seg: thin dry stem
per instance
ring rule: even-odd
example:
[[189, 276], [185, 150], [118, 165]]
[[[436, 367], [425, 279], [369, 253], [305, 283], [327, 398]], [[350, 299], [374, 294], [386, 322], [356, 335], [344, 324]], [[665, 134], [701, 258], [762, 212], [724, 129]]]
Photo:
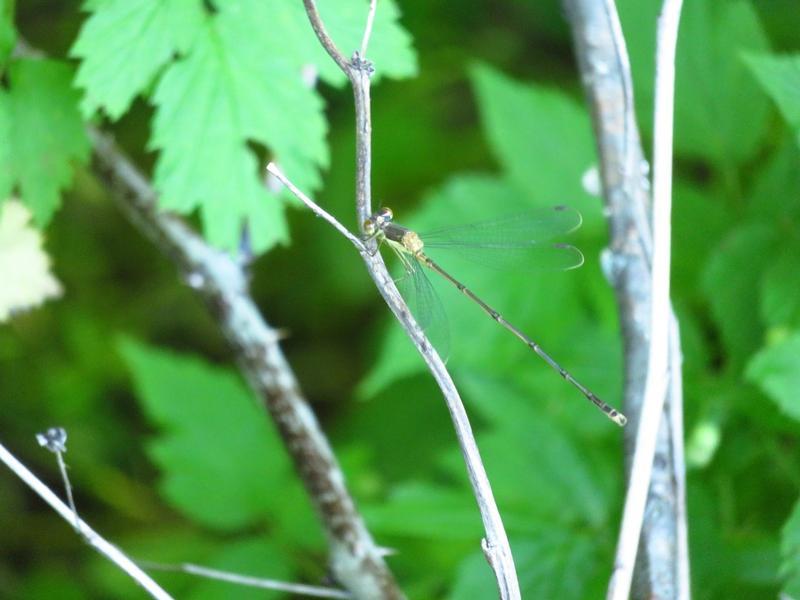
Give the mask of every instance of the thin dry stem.
[[313, 29], [323, 47], [342, 71], [349, 75], [349, 70], [348, 61], [336, 46], [334, 42], [327, 32], [317, 8], [316, 3], [312, 0], [303, 0], [304, 6]]
[[370, 5], [360, 50], [360, 55], [362, 59], [366, 59], [368, 44], [371, 36], [377, 5], [377, 0], [370, 0]]
[[352, 599], [352, 595], [344, 591], [333, 588], [294, 583], [242, 575], [210, 568], [190, 563], [183, 563], [175, 565], [158, 563], [147, 561], [138, 561], [143, 568], [162, 571], [181, 572], [205, 578], [227, 582], [248, 587], [273, 590], [294, 594], [323, 598]]
[[318, 217], [322, 218], [332, 226], [352, 243], [361, 254], [367, 253], [367, 249], [362, 241], [354, 235], [334, 217], [317, 204], [292, 183], [288, 178], [275, 163], [270, 162], [267, 166], [267, 171], [277, 179], [294, 195], [302, 202]]
[[4, 463], [26, 484], [72, 526], [76, 529], [84, 540], [101, 554], [114, 563], [154, 598], [158, 600], [171, 600], [172, 597], [120, 550], [106, 540], [95, 531], [53, 492], [9, 451], [0, 444], [0, 460]]

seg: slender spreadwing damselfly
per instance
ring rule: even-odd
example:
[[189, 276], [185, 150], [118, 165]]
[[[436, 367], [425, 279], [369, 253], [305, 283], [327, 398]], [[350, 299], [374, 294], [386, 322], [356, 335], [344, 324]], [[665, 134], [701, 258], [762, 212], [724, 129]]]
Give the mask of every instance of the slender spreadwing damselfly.
[[402, 262], [406, 275], [400, 280], [401, 292], [406, 297], [421, 328], [431, 337], [436, 324], [441, 328], [443, 309], [422, 267], [426, 267], [440, 275], [479, 306], [488, 316], [517, 337], [615, 423], [623, 427], [628, 422], [624, 415], [603, 401], [561, 366], [533, 340], [428, 256], [426, 250], [457, 250], [463, 255], [480, 262], [488, 261], [498, 265], [501, 261], [532, 265], [537, 268], [563, 270], [575, 268], [583, 264], [583, 255], [572, 245], [550, 242], [551, 238], [574, 231], [581, 223], [581, 215], [565, 205], [532, 210], [489, 222], [451, 227], [423, 234], [419, 234], [393, 222], [393, 212], [388, 208], [382, 208], [365, 222], [364, 229], [368, 237], [388, 244]]

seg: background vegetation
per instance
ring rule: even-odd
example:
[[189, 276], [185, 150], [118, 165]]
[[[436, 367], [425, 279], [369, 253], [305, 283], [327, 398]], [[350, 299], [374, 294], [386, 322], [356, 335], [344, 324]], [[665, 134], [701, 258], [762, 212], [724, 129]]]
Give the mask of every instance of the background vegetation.
[[[296, 182], [354, 229], [352, 99], [306, 27], [297, 3], [174, 1], [154, 33], [137, 21], [164, 2], [90, 0], [82, 13], [78, 3], [22, 0], [3, 4], [0, 193], [16, 189], [44, 231], [64, 297], [0, 325], [0, 434], [5, 445], [60, 490], [55, 463], [34, 443], [34, 433], [56, 423], [70, 432], [68, 459], [80, 514], [134, 556], [166, 562], [189, 561], [273, 578], [319, 581], [325, 576], [325, 546], [320, 529], [276, 435], [232, 364], [231, 353], [204, 307], [163, 256], [125, 220], [87, 167], [89, 150], [80, 118], [102, 123], [153, 177], [167, 207], [188, 214], [213, 242], [236, 251], [240, 215], [248, 215], [259, 259], [253, 265], [252, 290], [268, 322], [287, 331], [283, 346], [336, 449], [371, 530], [381, 544], [398, 550], [389, 563], [411, 598], [490, 598], [495, 585], [478, 548], [481, 526], [445, 408], [413, 348], [387, 314], [355, 253], [338, 235], [288, 200], [286, 209], [258, 185], [257, 168], [273, 151]], [[793, 0], [733, 1], [691, 0], [684, 8], [677, 71], [673, 294], [681, 324], [684, 361], [692, 580], [696, 598], [773, 598], [779, 589], [800, 596], [800, 452], [800, 150], [800, 12]], [[382, 0], [370, 54], [380, 79], [374, 90], [374, 195], [404, 222], [420, 229], [502, 215], [527, 206], [566, 203], [582, 211], [585, 225], [570, 238], [587, 256], [582, 269], [560, 274], [494, 272], [466, 262], [446, 263], [602, 397], [619, 406], [622, 367], [615, 301], [599, 266], [606, 235], [600, 200], [585, 193], [580, 179], [596, 159], [591, 131], [559, 2], [404, 1], [398, 25], [395, 4]], [[600, 598], [609, 574], [622, 496], [622, 435], [537, 359], [450, 288], [439, 289], [451, 322], [451, 369], [476, 421], [479, 443], [512, 541], [524, 595], [541, 598]], [[88, 548], [8, 472], [0, 473], [0, 596], [24, 598], [132, 597], [132, 583]], [[624, 0], [618, 3], [633, 62], [639, 123], [648, 137], [656, 1]], [[234, 593], [226, 586], [166, 574], [158, 579], [181, 598], [225, 598]], [[345, 42], [361, 26], [363, 2], [320, 1]], [[53, 62], [11, 58], [10, 23]], [[303, 88], [296, 69], [318, 63], [322, 80], [317, 93]], [[268, 597], [269, 593], [235, 590], [236, 597]]]

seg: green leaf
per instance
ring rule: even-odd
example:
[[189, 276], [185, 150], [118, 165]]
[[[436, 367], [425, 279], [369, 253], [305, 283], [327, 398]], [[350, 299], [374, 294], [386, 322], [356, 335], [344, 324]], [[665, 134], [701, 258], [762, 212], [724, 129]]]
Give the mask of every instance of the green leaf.
[[[612, 488], [601, 483], [602, 472], [613, 473], [613, 466], [607, 463], [601, 455], [595, 456], [590, 466], [576, 442], [565, 435], [557, 423], [541, 405], [541, 398], [515, 382], [504, 379], [461, 373], [459, 379], [470, 408], [487, 420], [491, 432], [482, 436], [481, 453], [492, 477], [492, 484], [499, 502], [534, 523], [580, 522], [598, 528], [604, 525], [609, 517]], [[557, 395], [562, 404], [573, 400], [572, 409], [581, 413], [583, 419], [594, 418], [609, 432], [611, 426], [599, 413], [591, 412], [584, 399], [562, 383], [561, 393]]]
[[758, 348], [762, 340], [762, 327], [757, 310], [761, 275], [774, 254], [777, 240], [775, 230], [770, 226], [759, 223], [750, 223], [734, 230], [721, 242], [707, 261], [702, 278], [702, 288], [711, 307], [713, 316], [721, 332], [728, 356], [734, 368], [741, 366], [748, 356]]
[[782, 591], [790, 597], [796, 597], [800, 596], [800, 502], [797, 502], [789, 518], [783, 527], [781, 538], [781, 550], [783, 561], [781, 567], [781, 575], [787, 580]]
[[[83, 25], [70, 55], [83, 59], [75, 82], [85, 90], [82, 108], [87, 116], [102, 107], [113, 120], [125, 113], [136, 94], [146, 93], [160, 70], [173, 60], [175, 55], [189, 52], [195, 36], [203, 34], [204, 9], [201, 0], [111, 0], [86, 4], [93, 12]], [[280, 57], [291, 62], [299, 79], [302, 66], [314, 64], [326, 80], [340, 84], [345, 81], [344, 75], [322, 48], [311, 27], [302, 3], [286, 2], [277, 5], [249, 0], [227, 0], [218, 7], [237, 20], [242, 36], [239, 44], [250, 49], [247, 54], [260, 53], [264, 56]], [[416, 75], [417, 65], [409, 34], [399, 24], [399, 10], [392, 0], [384, 0], [377, 11], [367, 57], [376, 65], [375, 79], [383, 75], [395, 78]], [[339, 0], [323, 3], [319, 8], [329, 31], [348, 58], [360, 45], [369, 4], [358, 0]]]
[[788, 55], [749, 54], [745, 56], [745, 61], [755, 75], [762, 88], [774, 100], [786, 121], [796, 130], [800, 129], [800, 54]]
[[756, 173], [747, 208], [749, 219], [771, 219], [778, 223], [787, 224], [800, 223], [800, 168], [800, 148], [795, 141], [786, 135], [777, 145], [766, 161]]
[[800, 269], [800, 244], [792, 241], [786, 243], [780, 255], [764, 274], [761, 293], [761, 313], [766, 325], [774, 327], [784, 326], [795, 327], [800, 327], [800, 280], [796, 276]]
[[112, 119], [116, 119], [126, 112], [135, 96], [146, 91], [161, 68], [171, 61], [176, 53], [186, 52], [201, 28], [203, 16], [202, 3], [197, 0], [111, 0], [96, 4], [92, 14], [84, 24], [70, 54], [82, 60], [76, 76], [76, 84], [85, 90], [82, 107], [85, 116], [90, 117], [98, 108], [103, 108]]
[[152, 98], [157, 106], [151, 146], [161, 150], [155, 173], [155, 184], [162, 193], [161, 204], [166, 208], [184, 212], [200, 207], [207, 236], [212, 243], [230, 249], [238, 245], [244, 219], [248, 218], [256, 252], [288, 239], [282, 203], [267, 192], [261, 180], [255, 155], [247, 146], [248, 141], [260, 141], [269, 147], [288, 175], [302, 189], [313, 189], [320, 184], [319, 168], [327, 164], [327, 151], [324, 143], [325, 125], [320, 97], [302, 82], [297, 71], [280, 58], [260, 51], [247, 36], [246, 18], [236, 11], [238, 3], [224, 3], [219, 13], [207, 19], [203, 32], [197, 36], [188, 56], [172, 64], [161, 79]]
[[800, 332], [796, 332], [788, 337], [759, 351], [752, 359], [747, 367], [746, 374], [747, 379], [757, 385], [788, 415], [800, 421], [800, 373]]
[[380, 532], [387, 535], [412, 536], [429, 539], [468, 540], [478, 540], [483, 532], [479, 513], [473, 497], [464, 489], [448, 489], [441, 486], [420, 482], [411, 482], [397, 486], [386, 501], [365, 507], [365, 516], [371, 530]]
[[480, 110], [484, 131], [497, 159], [506, 173], [541, 204], [568, 202], [575, 206], [575, 200], [589, 198], [581, 184], [581, 176], [596, 160], [590, 121], [585, 109], [579, 102], [556, 90], [547, 89], [542, 86], [521, 84], [486, 65], [477, 65], [471, 71], [471, 77]]
[[[675, 134], [676, 153], [706, 159], [726, 168], [753, 155], [764, 132], [768, 106], [756, 91], [755, 85], [740, 58], [743, 51], [762, 51], [768, 49], [768, 42], [752, 4], [741, 0], [720, 2], [715, 0], [696, 0], [683, 6], [676, 61]], [[662, 4], [661, 0], [621, 0], [617, 2], [631, 57], [638, 119], [646, 132], [652, 131], [653, 89], [655, 62], [656, 21]]]
[[722, 165], [728, 165], [751, 157], [757, 148], [765, 127], [768, 108], [763, 96], [756, 92], [755, 85], [740, 58], [743, 50], [768, 50], [768, 41], [751, 4], [745, 1], [719, 2], [712, 0], [689, 2], [683, 9], [676, 61], [675, 146], [678, 153], [701, 157]]
[[52, 60], [25, 60], [14, 61], [7, 70], [8, 89], [0, 91], [0, 198], [8, 197], [16, 186], [21, 199], [30, 209], [38, 226], [47, 224], [58, 206], [60, 191], [70, 184], [72, 177], [72, 162], [85, 163], [89, 153], [89, 145], [77, 106], [77, 93], [71, 88], [72, 72], [66, 64]]
[[[314, 34], [301, 3], [281, 3], [276, 6], [256, 0], [228, 0], [214, 5], [213, 13], [207, 10], [201, 0], [109, 0], [87, 4], [93, 13], [85, 23], [71, 53], [83, 59], [76, 82], [85, 89], [83, 108], [87, 115], [102, 107], [113, 119], [123, 115], [136, 95], [150, 92], [157, 107], [150, 147], [161, 151], [154, 176], [162, 207], [184, 213], [199, 209], [207, 238], [214, 244], [229, 250], [237, 249], [244, 224], [248, 223], [254, 252], [261, 252], [288, 239], [283, 203], [264, 187], [262, 168], [249, 144], [264, 144], [290, 178], [303, 190], [313, 191], [321, 185], [320, 170], [327, 166], [326, 129], [319, 93], [303, 81], [302, 70], [313, 64], [331, 81], [344, 81], [338, 69], [324, 52]], [[378, 9], [368, 56], [377, 63], [377, 72], [396, 78], [416, 73], [416, 61], [408, 35], [399, 25], [396, 4], [386, 1]], [[330, 31], [341, 43], [359, 43], [369, 3], [356, 0], [340, 0], [322, 7]]]
[[241, 529], [274, 518], [277, 525], [290, 530], [282, 521], [283, 516], [293, 514], [292, 522], [306, 518], [305, 529], [314, 520], [309, 504], [298, 491], [298, 485], [284, 450], [268, 419], [239, 378], [227, 370], [211, 366], [198, 359], [148, 347], [132, 340], [122, 340], [119, 348], [133, 376], [138, 398], [146, 414], [161, 430], [148, 449], [148, 453], [162, 471], [161, 492], [176, 509], [203, 524], [225, 530]]
[[[674, 280], [689, 283], [687, 293], [700, 294], [697, 284], [706, 260], [732, 226], [734, 217], [726, 206], [723, 199], [707, 190], [678, 179], [674, 182], [673, 202], [673, 239], [681, 241], [674, 245], [671, 269]], [[702, 227], [697, 225], [702, 222]]]

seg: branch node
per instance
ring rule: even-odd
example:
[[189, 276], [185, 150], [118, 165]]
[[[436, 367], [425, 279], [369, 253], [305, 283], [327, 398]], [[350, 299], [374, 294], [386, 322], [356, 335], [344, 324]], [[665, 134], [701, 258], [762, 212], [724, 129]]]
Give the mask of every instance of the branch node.
[[366, 73], [367, 76], [371, 76], [375, 72], [374, 65], [372, 62], [362, 57], [359, 51], [355, 51], [350, 61], [349, 66], [355, 71]]

